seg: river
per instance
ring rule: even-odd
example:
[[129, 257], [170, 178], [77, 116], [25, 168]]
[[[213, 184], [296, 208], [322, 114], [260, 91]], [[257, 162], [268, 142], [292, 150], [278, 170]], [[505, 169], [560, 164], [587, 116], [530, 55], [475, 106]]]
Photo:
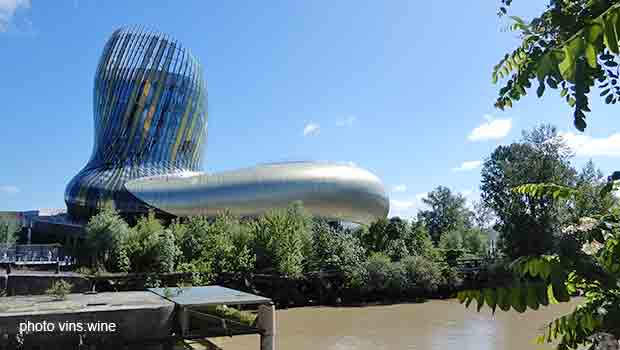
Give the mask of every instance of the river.
[[[315, 307], [299, 308], [277, 311], [277, 324], [278, 330], [277, 349], [282, 350], [349, 350], [414, 349], [423, 350], [448, 349], [471, 350], [502, 350], [553, 349], [551, 345], [536, 345], [535, 340], [542, 326], [552, 318], [565, 314], [573, 310], [577, 302], [556, 305], [520, 314], [513, 311], [503, 313], [499, 308], [494, 316], [486, 306], [478, 314], [472, 304], [468, 310], [456, 300], [433, 300], [423, 303], [357, 307]], [[218, 339], [217, 343], [225, 350], [258, 350], [259, 336], [240, 336], [232, 338]]]

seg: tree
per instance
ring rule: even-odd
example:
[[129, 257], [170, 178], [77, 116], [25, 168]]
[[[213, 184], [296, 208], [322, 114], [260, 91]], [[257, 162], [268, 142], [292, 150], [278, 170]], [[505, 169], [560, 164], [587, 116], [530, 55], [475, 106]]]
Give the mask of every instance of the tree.
[[305, 211], [300, 203], [294, 203], [285, 210], [272, 210], [259, 218], [251, 225], [256, 244], [257, 262], [257, 267], [264, 268], [274, 268], [278, 272], [286, 276], [297, 277], [302, 274], [306, 257], [310, 255], [310, 249], [312, 221], [310, 217]]
[[86, 234], [86, 241], [91, 253], [91, 265], [104, 268], [111, 271], [122, 271], [127, 272], [129, 268], [129, 263], [125, 244], [130, 234], [130, 229], [126, 222], [112, 209], [106, 208], [91, 218], [85, 228]]
[[18, 238], [18, 232], [20, 229], [19, 225], [14, 221], [6, 220], [2, 220], [0, 223], [0, 245], [4, 245], [11, 246], [17, 242]]
[[463, 250], [463, 237], [460, 231], [455, 230], [444, 233], [441, 237], [439, 244], [439, 248], [443, 250]]
[[531, 254], [542, 254], [552, 247], [552, 233], [560, 223], [559, 206], [546, 198], [533, 198], [514, 193], [511, 188], [528, 183], [555, 183], [565, 185], [574, 184], [575, 172], [570, 165], [571, 152], [562, 139], [558, 136], [555, 128], [548, 125], [542, 125], [523, 134], [522, 140], [506, 146], [498, 146], [484, 163], [482, 173], [481, 195], [485, 205], [493, 209], [497, 218], [495, 228], [500, 234], [499, 246], [503, 253], [511, 258]]
[[253, 247], [253, 236], [249, 227], [241, 223], [240, 218], [228, 212], [224, 212], [216, 217], [215, 221], [209, 226], [206, 244], [203, 248], [203, 254], [208, 255], [211, 260], [215, 273], [225, 272], [237, 274], [246, 274], [250, 272], [254, 269], [256, 258]]
[[126, 241], [126, 245], [129, 258], [132, 267], [132, 271], [139, 272], [169, 272], [173, 271], [180, 252], [176, 244], [174, 233], [172, 231], [165, 229], [161, 221], [156, 218], [154, 212], [149, 212], [146, 216], [140, 217], [136, 225], [131, 231]]
[[[575, 349], [587, 345], [592, 345], [591, 349], [617, 349], [620, 333], [620, 266], [617, 262], [620, 258], [620, 207], [615, 206], [588, 217], [581, 218], [578, 223], [565, 226], [557, 233], [559, 238], [567, 242], [572, 242], [572, 249], [559, 249], [546, 254], [535, 254], [519, 257], [509, 263], [513, 275], [502, 281], [494, 279], [486, 289], [459, 292], [458, 298], [468, 306], [473, 300], [477, 301], [478, 311], [486, 303], [494, 312], [497, 306], [504, 312], [512, 308], [518, 312], [525, 312], [527, 308], [535, 310], [540, 307], [559, 302], [567, 302], [578, 290], [583, 297], [583, 302], [572, 312], [549, 322], [538, 339], [538, 343], [557, 342], [557, 349]], [[585, 194], [575, 187], [570, 187], [553, 184], [527, 184], [515, 188], [514, 192], [520, 195], [535, 198], [546, 198], [551, 201], [562, 201], [572, 205]], [[616, 339], [614, 347], [605, 347], [599, 342], [603, 335], [608, 335]], [[610, 193], [617, 185], [610, 181], [602, 188], [601, 198]]]
[[592, 160], [589, 160], [577, 176], [576, 187], [581, 195], [575, 199], [574, 204], [571, 208], [572, 209], [571, 218], [574, 221], [578, 221], [580, 218], [590, 216], [598, 213], [607, 211], [617, 203], [617, 200], [612, 193], [606, 193], [603, 197], [600, 194], [606, 184], [604, 176], [600, 169], [597, 169]]
[[436, 261], [441, 259], [440, 253], [435, 246], [434, 246], [429, 233], [423, 221], [419, 220], [411, 222], [410, 229], [410, 233], [405, 239], [409, 252], [413, 255], [422, 257], [428, 260]]
[[487, 233], [483, 229], [477, 228], [472, 228], [465, 230], [461, 231], [463, 249], [469, 254], [479, 257], [483, 257], [487, 255], [488, 249], [488, 242], [489, 238]]
[[369, 254], [373, 252], [384, 252], [386, 249], [390, 238], [386, 234], [386, 229], [390, 222], [384, 218], [380, 218], [370, 224], [368, 228], [361, 228], [357, 230], [357, 232], [364, 247]]
[[[616, 0], [549, 0], [546, 9], [538, 16], [528, 22], [516, 16], [509, 16], [515, 22], [509, 27], [520, 34], [521, 44], [513, 51], [506, 54], [494, 68], [492, 74], [492, 82], [503, 81], [495, 106], [501, 109], [509, 107], [527, 93], [533, 83], [538, 82], [537, 93], [538, 97], [542, 97], [547, 87], [560, 90], [560, 95], [573, 110], [574, 126], [582, 132], [587, 126], [585, 113], [590, 111], [588, 98], [595, 86], [602, 90], [600, 94], [606, 104], [620, 102], [620, 87], [618, 83], [618, 61], [620, 33], [620, 2]], [[506, 15], [512, 0], [501, 0], [500, 16]]]
[[423, 220], [435, 244], [439, 242], [442, 234], [454, 230], [464, 227], [471, 227], [471, 213], [466, 206], [466, 199], [459, 193], [455, 194], [448, 188], [443, 186], [439, 186], [425, 196], [422, 200], [430, 209], [419, 212], [419, 218]]

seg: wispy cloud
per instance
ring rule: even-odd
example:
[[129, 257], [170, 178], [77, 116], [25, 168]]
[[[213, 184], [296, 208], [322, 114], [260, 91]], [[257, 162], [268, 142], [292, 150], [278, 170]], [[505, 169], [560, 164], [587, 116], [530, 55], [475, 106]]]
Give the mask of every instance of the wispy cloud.
[[407, 185], [403, 184], [397, 184], [399, 185], [395, 185], [392, 189], [392, 192], [397, 193], [402, 193], [407, 191]]
[[512, 119], [509, 118], [505, 119], [495, 119], [490, 115], [484, 115], [485, 122], [473, 129], [467, 138], [471, 141], [479, 141], [493, 139], [499, 139], [503, 138], [508, 135], [512, 127]]
[[0, 185], [0, 195], [1, 193], [12, 194], [19, 193], [20, 191], [20, 189], [18, 187], [9, 185]]
[[398, 216], [404, 219], [411, 219], [417, 216], [418, 211], [425, 208], [425, 204], [422, 202], [422, 198], [426, 197], [428, 193], [424, 192], [425, 193], [419, 193], [412, 197], [401, 199], [390, 199], [390, 206], [389, 217]]
[[337, 119], [339, 120], [336, 121], [336, 125], [340, 127], [349, 127], [353, 125], [356, 122], [357, 118], [356, 116], [352, 115], [346, 115], [348, 116], [343, 116]]
[[482, 161], [478, 160], [474, 160], [472, 161], [464, 161], [460, 166], [452, 168], [452, 171], [468, 171], [473, 170], [480, 167], [482, 163]]
[[571, 132], [567, 132], [565, 133], [560, 133], [560, 135], [577, 156], [587, 156], [585, 157], [599, 156], [620, 157], [620, 133], [612, 134], [606, 137], [596, 138], [588, 135], [578, 134]]
[[303, 136], [310, 136], [319, 134], [320, 130], [320, 127], [318, 123], [310, 122], [308, 122], [304, 127], [303, 132]]
[[11, 22], [17, 10], [21, 8], [25, 9], [29, 9], [31, 5], [30, 0], [0, 0], [0, 32], [4, 32], [8, 29]]

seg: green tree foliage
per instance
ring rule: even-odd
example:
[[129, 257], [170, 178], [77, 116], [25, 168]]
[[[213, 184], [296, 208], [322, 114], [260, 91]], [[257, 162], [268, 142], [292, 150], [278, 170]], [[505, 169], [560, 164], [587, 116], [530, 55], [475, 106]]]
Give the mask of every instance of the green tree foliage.
[[304, 269], [305, 257], [309, 256], [312, 224], [312, 220], [299, 203], [295, 203], [285, 210], [274, 210], [260, 217], [253, 223], [252, 228], [256, 243], [257, 265], [261, 268], [267, 268], [274, 267], [277, 272], [289, 276], [296, 277], [301, 275]]
[[427, 292], [434, 292], [445, 282], [443, 277], [441, 264], [436, 261], [429, 260], [421, 256], [408, 256], [401, 261], [406, 274], [406, 279], [413, 285], [418, 287]]
[[568, 207], [572, 210], [570, 219], [576, 222], [580, 218], [607, 211], [617, 203], [617, 200], [610, 192], [601, 197], [601, 192], [606, 185], [604, 176], [600, 169], [597, 169], [591, 159], [582, 169], [579, 173], [576, 182], [576, 189], [579, 194], [575, 199], [574, 206]]
[[[494, 281], [496, 284], [482, 290], [470, 290], [459, 293], [458, 298], [468, 306], [475, 299], [479, 310], [485, 303], [494, 311], [497, 307], [505, 311], [511, 308], [519, 312], [524, 312], [527, 308], [535, 310], [541, 306], [570, 300], [570, 296], [580, 290], [585, 300], [571, 313], [551, 321], [538, 339], [539, 342], [558, 342], [558, 349], [574, 349], [587, 344], [597, 345], [595, 335], [603, 333], [612, 334], [617, 340], [620, 336], [620, 263], [620, 208], [615, 206], [588, 217], [581, 218], [578, 223], [563, 227], [558, 233], [563, 240], [574, 242], [573, 249], [560, 249], [549, 254], [535, 254], [515, 258], [509, 266], [512, 272], [512, 277], [503, 281]], [[574, 206], [580, 199], [579, 197], [589, 195], [574, 188], [553, 184], [526, 184], [513, 190], [520, 195], [538, 199], [545, 198], [552, 201], [561, 201]], [[600, 192], [601, 197], [608, 195], [614, 187], [613, 182], [609, 182]]]
[[[549, 0], [546, 9], [538, 16], [529, 21], [513, 16], [509, 16], [513, 23], [510, 28], [519, 33], [521, 42], [515, 50], [506, 54], [494, 68], [491, 79], [495, 83], [501, 80], [503, 84], [499, 91], [495, 106], [501, 109], [512, 106], [513, 102], [519, 100], [537, 82], [537, 95], [542, 98], [547, 87], [559, 91], [559, 95], [573, 110], [574, 126], [582, 132], [586, 127], [585, 112], [590, 112], [589, 98], [594, 87], [598, 87], [605, 102], [614, 104], [619, 101], [620, 91], [618, 84], [618, 61], [620, 33], [620, 3], [616, 0], [567, 0], [561, 1]], [[512, 0], [503, 0], [499, 15], [505, 15]]]
[[390, 239], [386, 233], [386, 229], [390, 223], [387, 219], [381, 218], [370, 224], [368, 228], [362, 228], [357, 231], [361, 241], [368, 253], [375, 252], [384, 252], [386, 249]]
[[98, 268], [102, 267], [110, 271], [128, 271], [129, 267], [128, 255], [125, 249], [125, 243], [130, 235], [130, 229], [125, 221], [112, 209], [106, 208], [90, 219], [86, 227], [86, 241], [91, 253], [91, 265]]
[[524, 132], [522, 140], [506, 146], [498, 146], [484, 164], [482, 170], [482, 198], [486, 206], [493, 209], [497, 217], [495, 228], [500, 234], [500, 247], [506, 256], [515, 257], [531, 254], [539, 254], [547, 252], [552, 247], [552, 232], [559, 224], [560, 219], [559, 206], [547, 198], [533, 198], [521, 195], [512, 191], [513, 187], [529, 183], [551, 182], [563, 185], [572, 185], [575, 178], [575, 171], [570, 165], [570, 151], [558, 134], [555, 128], [547, 125], [542, 125], [528, 132]]
[[201, 259], [202, 248], [206, 246], [208, 237], [210, 224], [208, 218], [201, 216], [197, 216], [193, 217], [190, 217], [185, 225], [185, 229], [182, 229], [182, 234], [179, 239], [180, 241], [179, 245], [182, 253], [182, 262], [186, 262], [195, 261]]
[[177, 248], [174, 233], [169, 230], [165, 229], [161, 221], [156, 218], [154, 213], [150, 212], [149, 214], [138, 219], [137, 224], [132, 230], [126, 241], [127, 253], [132, 267], [132, 271], [139, 272], [169, 272], [173, 271], [178, 257], [180, 253]]
[[462, 238], [462, 247], [467, 253], [478, 257], [482, 257], [486, 256], [489, 248], [488, 243], [488, 235], [486, 231], [482, 229], [476, 227], [465, 230], [461, 232]]
[[443, 250], [463, 250], [463, 236], [461, 231], [454, 230], [446, 233], [442, 235], [438, 247]]
[[433, 261], [437, 261], [441, 259], [440, 253], [433, 244], [427, 228], [423, 221], [419, 220], [412, 222], [410, 226], [410, 232], [405, 239], [410, 255], [420, 256]]
[[423, 220], [434, 242], [438, 243], [442, 234], [454, 230], [471, 226], [471, 213], [466, 206], [466, 199], [459, 193], [455, 194], [448, 188], [443, 186], [439, 186], [425, 196], [422, 200], [430, 209], [419, 212], [419, 218]]
[[311, 251], [306, 267], [310, 271], [329, 270], [343, 272], [348, 286], [358, 288], [362, 285], [362, 272], [366, 257], [366, 253], [358, 237], [347, 231], [337, 227], [335, 228], [328, 224], [325, 220], [316, 219], [312, 228]]
[[205, 244], [202, 248], [204, 257], [211, 260], [215, 273], [225, 272], [239, 274], [246, 274], [254, 269], [256, 258], [253, 248], [253, 239], [252, 232], [248, 226], [241, 223], [239, 218], [227, 212], [217, 215], [215, 220], [209, 227]]
[[6, 245], [11, 246], [17, 243], [18, 237], [18, 231], [20, 230], [20, 226], [16, 222], [7, 220], [0, 220], [0, 245]]

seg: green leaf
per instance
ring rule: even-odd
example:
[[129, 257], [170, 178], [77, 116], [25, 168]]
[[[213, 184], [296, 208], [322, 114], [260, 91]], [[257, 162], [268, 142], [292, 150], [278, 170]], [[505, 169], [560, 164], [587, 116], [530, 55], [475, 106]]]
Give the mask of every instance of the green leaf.
[[572, 82], [575, 80], [576, 62], [577, 58], [581, 57], [583, 53], [584, 49], [584, 40], [580, 37], [576, 37], [563, 47], [564, 55], [564, 60], [560, 63], [558, 67], [563, 78], [568, 81]]
[[604, 30], [602, 25], [595, 22], [586, 28], [586, 34], [585, 38], [586, 40], [585, 53], [588, 64], [590, 67], [595, 68], [598, 66], [597, 59], [597, 54], [599, 50], [596, 49], [600, 47], [601, 42], [601, 38]]
[[611, 102], [613, 98], [613, 94], [608, 95], [605, 99], [605, 103], [607, 104], [611, 103]]
[[497, 289], [497, 304], [503, 312], [504, 311], [508, 311], [510, 308], [510, 295], [508, 289], [502, 287]]
[[483, 290], [484, 300], [489, 307], [492, 311], [494, 313], [496, 308], [497, 302], [497, 294], [495, 290], [490, 288], [486, 288]]
[[587, 125], [585, 121], [585, 116], [581, 110], [577, 109], [574, 114], [574, 124], [576, 128], [580, 131], [584, 131]]
[[562, 281], [558, 279], [552, 278], [552, 283], [553, 295], [556, 300], [560, 302], [568, 302], [570, 299], [567, 289], [563, 281]]
[[510, 289], [510, 303], [514, 310], [520, 313], [523, 313], [526, 309], [526, 302], [525, 304], [526, 295], [525, 295], [520, 287], [514, 287]]
[[543, 84], [539, 84], [538, 88], [537, 89], [537, 95], [539, 98], [543, 96], [545, 89], [545, 87], [544, 82]]
[[619, 52], [618, 43], [618, 39], [616, 34], [616, 30], [617, 14], [614, 12], [612, 12], [603, 18], [604, 24], [604, 42], [606, 47], [614, 54], [618, 54]]
[[539, 307], [538, 295], [535, 286], [532, 285], [527, 287], [527, 298], [526, 296], [527, 305], [530, 309], [537, 310]]
[[535, 287], [536, 294], [537, 296], [537, 300], [541, 305], [545, 306], [549, 305], [549, 300], [547, 292], [547, 285], [543, 283], [537, 283]]
[[457, 299], [461, 304], [464, 303], [467, 298], [467, 294], [466, 291], [461, 291], [457, 293]]

